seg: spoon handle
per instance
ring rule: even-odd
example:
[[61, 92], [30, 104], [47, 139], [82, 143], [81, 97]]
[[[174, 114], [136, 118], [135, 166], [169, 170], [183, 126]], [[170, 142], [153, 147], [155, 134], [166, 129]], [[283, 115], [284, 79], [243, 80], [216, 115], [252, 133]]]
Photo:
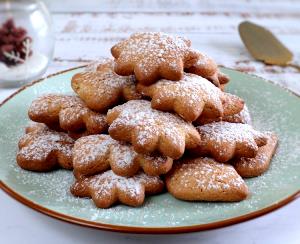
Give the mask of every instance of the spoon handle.
[[291, 63], [292, 64], [288, 64], [287, 66], [295, 68], [299, 71], [300, 71], [300, 65]]

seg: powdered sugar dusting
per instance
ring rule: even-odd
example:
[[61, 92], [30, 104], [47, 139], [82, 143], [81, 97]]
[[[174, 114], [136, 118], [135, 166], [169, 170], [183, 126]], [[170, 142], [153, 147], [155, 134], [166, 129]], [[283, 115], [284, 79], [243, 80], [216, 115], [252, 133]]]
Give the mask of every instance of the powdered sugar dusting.
[[112, 169], [101, 174], [91, 177], [88, 182], [88, 186], [91, 191], [95, 192], [96, 195], [101, 196], [108, 196], [112, 194], [112, 188], [116, 188], [124, 192], [125, 192], [133, 197], [137, 197], [138, 195], [143, 194], [143, 189], [142, 184], [147, 189], [146, 185], [161, 184], [162, 182], [159, 177], [155, 176], [149, 176], [143, 173], [140, 173], [134, 176], [129, 178], [120, 176], [114, 174]]
[[134, 163], [135, 163], [134, 160], [137, 155], [137, 154], [130, 145], [121, 143], [115, 143], [111, 148], [111, 153], [114, 155], [113, 160], [114, 158], [114, 163], [117, 168], [122, 169], [131, 168]]
[[131, 35], [129, 39], [126, 40], [119, 43], [113, 47], [113, 54], [118, 61], [123, 62], [130, 62], [136, 65], [141, 71], [142, 69], [145, 74], [149, 74], [158, 67], [164, 65], [170, 67], [170, 69], [177, 70], [179, 66], [178, 67], [178, 62], [182, 60], [185, 61], [189, 55], [190, 47], [190, 42], [186, 39], [181, 37], [173, 36], [164, 33], [156, 32], [145, 32], [143, 33], [138, 33]]
[[[254, 176], [256, 171], [260, 173], [256, 173], [256, 175], [258, 175], [262, 173], [266, 170], [268, 169], [270, 163], [278, 142], [278, 138], [277, 137], [274, 133], [270, 132], [266, 132], [265, 134], [266, 134], [268, 140], [266, 145], [259, 148], [257, 155], [253, 158], [247, 158], [243, 157], [234, 161], [234, 167], [240, 170], [244, 170], [246, 174], [250, 175], [252, 174], [252, 170], [254, 170]], [[249, 171], [250, 169], [250, 172], [246, 172]]]
[[[172, 100], [177, 99], [184, 99], [185, 103], [184, 103], [187, 107], [187, 111], [192, 108], [196, 106], [201, 106], [201, 101], [204, 101], [204, 103], [208, 103], [208, 105], [216, 108], [222, 111], [222, 104], [221, 97], [222, 99], [222, 94], [221, 90], [216, 87], [210, 82], [204, 78], [200, 76], [186, 73], [182, 79], [178, 81], [171, 81], [163, 79], [159, 81], [152, 85], [155, 89], [156, 94], [152, 94], [152, 98], [154, 95], [156, 96], [161, 93], [164, 98]], [[147, 96], [147, 87], [145, 87], [145, 93]], [[156, 100], [157, 103], [161, 102]]]
[[214, 122], [212, 123], [200, 126], [197, 127], [197, 129], [201, 135], [202, 135], [206, 138], [211, 138], [209, 139], [214, 140], [217, 142], [240, 143], [246, 143], [251, 144], [255, 147], [256, 147], [256, 143], [254, 139], [265, 138], [264, 134], [260, 132], [255, 130], [251, 125], [238, 123], [220, 122]]
[[[79, 97], [75, 96], [52, 94], [46, 94], [35, 99], [30, 106], [28, 114], [31, 119], [37, 122], [48, 123], [58, 123], [59, 121], [61, 127], [66, 130], [72, 130], [74, 124], [81, 124], [81, 126], [77, 125], [77, 127], [85, 127], [89, 131], [89, 123], [93, 124], [93, 134], [95, 131], [99, 132], [103, 131], [106, 127], [106, 116], [103, 114], [95, 112], [89, 109]], [[93, 123], [97, 124], [96, 127]], [[82, 128], [75, 128], [80, 129]]]
[[100, 58], [100, 59], [93, 61], [87, 65], [84, 69], [85, 72], [96, 72], [99, 66], [100, 66], [100, 67], [104, 65], [110, 67], [108, 66], [113, 67], [111, 66], [112, 60], [111, 58]]
[[111, 130], [118, 130], [118, 128], [127, 127], [131, 132], [136, 131], [137, 135], [136, 139], [138, 144], [143, 145], [151, 140], [158, 140], [160, 136], [165, 136], [175, 144], [182, 146], [184, 146], [187, 135], [192, 137], [195, 133], [196, 131], [192, 124], [185, 121], [179, 117], [170, 113], [164, 112], [159, 111], [151, 108], [151, 104], [149, 101], [141, 100], [133, 100], [121, 105], [116, 107], [108, 112], [108, 118], [110, 113], [114, 113], [115, 110], [120, 112], [118, 116], [111, 124], [109, 128], [109, 132], [111, 133]]
[[103, 158], [107, 159], [108, 158], [109, 148], [111, 145], [115, 143], [115, 142], [110, 136], [106, 135], [92, 135], [90, 136], [82, 137], [76, 141], [73, 151], [73, 160], [74, 168], [80, 167], [84, 167], [86, 166], [92, 162], [94, 162], [98, 159]]
[[245, 104], [243, 108], [240, 113], [235, 114], [233, 115], [229, 115], [224, 118], [220, 118], [223, 119], [225, 121], [235, 123], [240, 123], [252, 125], [252, 121], [250, 113], [248, 108], [246, 104]]
[[73, 151], [73, 164], [75, 171], [84, 175], [93, 175], [111, 168], [117, 174], [123, 176], [129, 176], [135, 174], [141, 167], [144, 159], [151, 163], [150, 167], [157, 168], [162, 164], [167, 162], [168, 158], [158, 155], [151, 155], [137, 154], [131, 145], [127, 143], [117, 141], [113, 139], [108, 135], [91, 135], [78, 139], [76, 142]]
[[87, 107], [84, 104], [78, 97], [74, 96], [62, 95], [50, 94], [46, 94], [44, 95], [39, 97], [33, 101], [29, 109], [29, 111], [38, 113], [46, 112], [49, 108], [60, 108], [62, 109], [66, 108], [79, 107], [84, 113], [85, 109], [83, 108]]
[[197, 183], [197, 188], [193, 189], [196, 191], [200, 190], [204, 192], [207, 191], [222, 191], [229, 190], [227, 191], [245, 186], [245, 183], [241, 177], [237, 173], [231, 165], [219, 163], [209, 158], [199, 158], [194, 160], [187, 160], [180, 164], [175, 173], [176, 180], [180, 186], [186, 188], [190, 188], [191, 181], [195, 180]]
[[[80, 86], [85, 86], [81, 89], [87, 89], [92, 93], [89, 95], [98, 97], [105, 96], [122, 96], [122, 89], [128, 87], [132, 87], [132, 93], [135, 93], [135, 80], [134, 76], [121, 76], [117, 75], [114, 71], [114, 64], [113, 60], [108, 59], [100, 62], [97, 62], [87, 67], [87, 71], [80, 73], [80, 75], [76, 77], [76, 83]], [[138, 94], [135, 95], [138, 97]]]
[[72, 138], [70, 138], [67, 134], [53, 131], [40, 131], [36, 132], [32, 132], [23, 136], [20, 140], [21, 144], [21, 148], [19, 152], [18, 151], [18, 156], [25, 160], [31, 161], [32, 160], [36, 160], [40, 161], [42, 160], [46, 160], [48, 156], [51, 152], [58, 152], [62, 153], [67, 156], [71, 157], [71, 150], [74, 142]]

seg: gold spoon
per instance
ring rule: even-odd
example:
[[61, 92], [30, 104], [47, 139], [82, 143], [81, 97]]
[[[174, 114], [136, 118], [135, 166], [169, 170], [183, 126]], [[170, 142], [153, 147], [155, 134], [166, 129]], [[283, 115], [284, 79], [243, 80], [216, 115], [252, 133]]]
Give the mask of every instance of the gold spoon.
[[292, 52], [279, 41], [270, 31], [263, 27], [245, 20], [244, 22], [240, 23], [238, 28], [240, 36], [246, 47], [250, 53], [254, 58], [267, 64], [283, 66], [288, 66], [296, 68], [300, 71], [300, 65], [295, 64], [291, 63], [293, 56]]

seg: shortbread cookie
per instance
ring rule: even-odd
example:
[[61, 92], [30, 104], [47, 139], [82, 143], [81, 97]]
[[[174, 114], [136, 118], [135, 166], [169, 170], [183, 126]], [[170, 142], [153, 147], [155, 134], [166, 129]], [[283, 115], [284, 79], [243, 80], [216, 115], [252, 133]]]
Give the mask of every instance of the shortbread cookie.
[[58, 132], [51, 130], [45, 126], [41, 125], [32, 125], [26, 129], [27, 133], [23, 136], [21, 138], [18, 144], [19, 148], [16, 159], [19, 166], [24, 169], [34, 171], [49, 171], [53, 169], [58, 166], [67, 169], [73, 169], [72, 160], [72, 149], [75, 141], [64, 132]]
[[152, 98], [151, 103], [152, 108], [164, 111], [175, 112], [187, 121], [195, 121], [201, 115], [207, 118], [215, 118], [235, 114], [241, 111], [244, 104], [243, 100], [233, 95], [224, 93], [207, 80], [197, 75], [185, 73], [183, 79], [177, 81], [161, 80], [152, 85], [146, 86], [138, 84], [137, 89], [144, 95]]
[[25, 132], [27, 133], [38, 130], [54, 130], [58, 132], [64, 132], [68, 134], [72, 139], [76, 140], [84, 136], [87, 136], [91, 134], [89, 132], [85, 130], [75, 131], [65, 131], [61, 129], [59, 125], [57, 126], [52, 126], [51, 128], [47, 126], [47, 125], [43, 123], [32, 122], [26, 127]]
[[[223, 115], [224, 117], [233, 115], [238, 113], [241, 112], [244, 107], [244, 100], [239, 97], [233, 94], [223, 92], [222, 103], [224, 112]], [[211, 117], [215, 117], [217, 116], [213, 116]], [[210, 116], [205, 116], [208, 117]], [[203, 115], [205, 115], [204, 113]]]
[[219, 71], [218, 67], [214, 60], [206, 55], [201, 53], [197, 51], [198, 56], [197, 61], [194, 65], [189, 68], [186, 69], [186, 72], [191, 73], [193, 73], [203, 77], [210, 81], [216, 86], [220, 88], [222, 84], [223, 85], [224, 85], [229, 82], [229, 77], [223, 73]]
[[216, 118], [212, 118], [201, 116], [200, 116], [196, 123], [201, 125], [210, 123], [215, 122], [223, 121], [233, 123], [240, 123], [252, 125], [252, 121], [250, 113], [248, 108], [245, 103], [244, 106], [244, 108], [238, 113], [232, 115], [228, 115], [223, 117]]
[[111, 73], [114, 65], [113, 59], [109, 58], [102, 58], [95, 61], [93, 61], [86, 66], [84, 70], [87, 72], [92, 72], [99, 71], [103, 73]]
[[275, 133], [269, 133], [268, 132], [267, 137], [268, 135], [267, 144], [263, 146], [258, 149], [258, 152], [255, 158], [247, 158], [243, 157], [239, 159], [235, 159], [232, 163], [238, 173], [243, 177], [255, 177], [260, 175], [267, 171], [270, 165], [273, 156], [276, 150], [278, 143], [278, 138]]
[[228, 164], [219, 163], [210, 158], [200, 158], [193, 159], [182, 159], [175, 163], [173, 169], [166, 175], [166, 186], [169, 192], [175, 197], [182, 200], [195, 201], [240, 201], [244, 199], [248, 196], [248, 189], [245, 183], [232, 166]]
[[225, 84], [220, 84], [220, 87], [219, 87], [221, 91], [222, 89], [223, 93], [226, 89], [226, 87], [227, 83]]
[[106, 112], [108, 108], [118, 104], [122, 100], [127, 100], [140, 99], [141, 95], [136, 92], [135, 84], [135, 80], [134, 76], [121, 76], [117, 75], [114, 71], [114, 61], [109, 59], [105, 59], [102, 63], [98, 61], [96, 70], [88, 69], [90, 71], [87, 71], [75, 74], [72, 78], [71, 84], [73, 89], [78, 95], [86, 104], [90, 109], [101, 112]]
[[248, 108], [245, 104], [243, 110], [238, 113], [233, 115], [229, 115], [222, 118], [223, 121], [225, 121], [233, 123], [240, 123], [252, 125], [252, 121], [250, 113]]
[[131, 206], [139, 206], [143, 204], [146, 195], [151, 195], [160, 193], [164, 189], [164, 184], [162, 180], [157, 176], [149, 176], [141, 172], [134, 176], [129, 178], [116, 175], [110, 170], [103, 173], [93, 176], [86, 178], [77, 179], [75, 183], [70, 187], [71, 192], [74, 196], [83, 197], [91, 197], [97, 207], [102, 208], [107, 208], [118, 202]]
[[190, 48], [191, 42], [185, 38], [173, 36], [164, 33], [154, 32], [150, 32], [148, 33], [137, 33], [132, 35], [127, 39], [118, 43], [112, 47], [111, 52], [116, 59], [115, 72], [120, 75], [126, 76], [134, 74], [139, 83], [146, 85], [150, 85], [159, 79], [164, 78], [170, 80], [180, 80], [183, 76], [184, 68], [188, 68], [195, 64], [198, 57], [198, 53]]
[[44, 123], [50, 127], [54, 125], [59, 124], [62, 129], [68, 131], [74, 131], [85, 130], [91, 134], [95, 134], [103, 132], [107, 130], [106, 115], [95, 112], [86, 107], [86, 105], [81, 101], [79, 97], [66, 95], [49, 94], [40, 97], [33, 101], [29, 109], [28, 116], [29, 114], [30, 119], [36, 122]]
[[111, 168], [114, 173], [121, 176], [127, 176], [127, 177], [135, 175], [142, 168], [147, 175], [159, 175], [167, 173], [171, 168], [174, 161], [170, 158], [157, 155], [139, 154], [134, 151], [131, 145], [114, 140], [108, 135], [90, 135], [92, 136], [83, 137], [77, 140], [75, 143], [73, 151], [73, 165], [75, 171], [83, 175], [92, 175], [100, 173]]
[[194, 154], [201, 156], [211, 156], [215, 159], [220, 162], [226, 162], [235, 157], [247, 157], [251, 158], [255, 157], [258, 151], [258, 147], [265, 145], [267, 141], [267, 137], [264, 133], [254, 130], [252, 126], [245, 124], [238, 123], [220, 122], [214, 122], [206, 125], [198, 126], [197, 129], [200, 135], [201, 140], [198, 147], [191, 152], [196, 153]]
[[171, 158], [176, 159], [182, 156], [186, 148], [189, 149], [194, 148], [199, 144], [200, 140], [199, 134], [192, 124], [186, 122], [179, 117], [173, 114], [152, 109], [150, 101], [140, 100], [131, 100], [108, 111], [107, 116], [107, 121], [110, 125], [109, 130], [111, 137], [117, 140], [129, 142], [133, 145], [135, 151], [139, 153], [150, 153], [158, 151], [163, 155]]
[[32, 122], [30, 122], [25, 128], [25, 134], [30, 134], [28, 133], [35, 132], [40, 131], [40, 132], [44, 131], [48, 131], [51, 130], [48, 126], [42, 123]]

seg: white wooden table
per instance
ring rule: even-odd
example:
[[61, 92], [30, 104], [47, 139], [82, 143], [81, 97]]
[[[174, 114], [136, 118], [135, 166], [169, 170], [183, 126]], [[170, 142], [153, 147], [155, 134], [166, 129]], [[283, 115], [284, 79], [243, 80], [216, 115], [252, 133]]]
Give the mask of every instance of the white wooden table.
[[[273, 81], [295, 92], [300, 95], [300, 74], [296, 69], [268, 66], [254, 60], [248, 53], [241, 42], [236, 28], [240, 22], [247, 19], [263, 25], [272, 30], [295, 54], [295, 60], [300, 62], [300, 1], [259, 0], [237, 1], [232, 0], [222, 1], [150, 0], [152, 1], [133, 0], [129, 1], [109, 0], [98, 1], [94, 0], [76, 2], [72, 0], [47, 0], [46, 2], [51, 10], [56, 34], [56, 47], [53, 61], [48, 69], [47, 74], [83, 64], [100, 57], [110, 55], [110, 47], [116, 42], [136, 31], [161, 31], [188, 36], [192, 41], [194, 46], [211, 56], [221, 65], [257, 75]], [[131, 235], [106, 232], [76, 226], [56, 220], [35, 212], [18, 203], [0, 191], [0, 229], [1, 243], [118, 243], [122, 241], [126, 243], [152, 243], [156, 241], [163, 243], [197, 243], [201, 241], [208, 243], [285, 243], [291, 244], [300, 242], [300, 198], [279, 210], [262, 217], [237, 225], [215, 230], [192, 234], [159, 236]], [[0, 101], [13, 92], [13, 89], [6, 90], [0, 89]]]

